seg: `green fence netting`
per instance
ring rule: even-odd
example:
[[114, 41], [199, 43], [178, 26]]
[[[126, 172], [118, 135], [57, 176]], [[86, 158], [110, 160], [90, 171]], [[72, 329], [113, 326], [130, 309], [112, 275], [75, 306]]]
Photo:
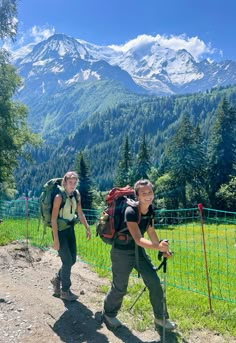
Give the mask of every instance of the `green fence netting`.
[[[168, 262], [168, 284], [180, 289], [187, 290], [208, 296], [209, 300], [216, 299], [231, 303], [236, 304], [236, 212], [228, 212], [204, 208], [192, 208], [188, 209], [168, 210], [159, 210], [155, 212], [155, 225], [159, 238], [169, 240], [173, 256]], [[5, 244], [12, 240], [26, 240], [29, 244], [47, 248], [52, 245], [51, 229], [47, 229], [45, 234], [39, 219], [38, 201], [30, 200], [26, 198], [14, 201], [0, 201], [0, 217], [3, 221], [0, 225], [0, 244]], [[102, 242], [95, 234], [95, 225], [101, 211], [84, 209], [84, 212], [93, 232], [91, 241], [86, 241], [85, 231], [83, 226], [79, 224], [76, 230], [79, 260], [101, 269], [110, 270], [110, 246]], [[148, 251], [154, 263], [159, 264], [156, 251]]]

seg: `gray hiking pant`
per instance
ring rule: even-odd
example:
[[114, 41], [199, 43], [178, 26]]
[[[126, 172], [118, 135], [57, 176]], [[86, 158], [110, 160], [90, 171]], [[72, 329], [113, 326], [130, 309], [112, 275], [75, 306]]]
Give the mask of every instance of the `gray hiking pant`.
[[62, 265], [57, 275], [61, 282], [62, 286], [62, 291], [68, 291], [71, 285], [71, 269], [74, 264], [75, 264], [76, 260], [76, 241], [74, 228], [73, 226], [69, 228], [62, 231], [58, 231], [59, 240], [60, 246], [60, 248], [58, 252], [62, 262]]
[[[104, 311], [107, 316], [115, 318], [122, 305], [123, 298], [127, 291], [129, 277], [134, 267], [140, 274], [149, 292], [149, 297], [155, 317], [160, 319], [163, 318], [163, 291], [155, 268], [152, 264], [151, 261], [142, 248], [138, 247], [138, 253], [139, 257], [135, 259], [135, 250], [123, 250], [112, 247], [111, 251], [112, 271], [112, 283], [111, 288], [104, 301]], [[166, 318], [169, 318], [168, 313], [166, 310]]]

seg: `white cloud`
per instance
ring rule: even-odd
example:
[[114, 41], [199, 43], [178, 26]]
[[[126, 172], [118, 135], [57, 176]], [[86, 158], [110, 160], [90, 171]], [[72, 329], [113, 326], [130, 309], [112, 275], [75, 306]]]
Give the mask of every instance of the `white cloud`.
[[56, 28], [52, 27], [47, 26], [49, 25], [41, 27], [37, 26], [33, 26], [33, 27], [26, 31], [22, 31], [18, 32], [16, 39], [17, 40], [13, 42], [9, 39], [5, 41], [2, 47], [4, 48], [14, 55], [14, 59], [22, 56], [25, 55], [31, 51], [34, 45], [46, 39], [55, 33], [55, 29]]
[[31, 44], [36, 44], [46, 39], [55, 33], [55, 28], [53, 27], [46, 26], [42, 27], [36, 26], [34, 26], [28, 30], [23, 32], [23, 31], [18, 32], [16, 41], [14, 43], [10, 40], [5, 41], [4, 46], [7, 49], [11, 51], [18, 49], [30, 43]]
[[111, 48], [117, 51], [121, 51], [126, 52], [134, 47], [140, 47], [149, 43], [155, 43], [155, 42], [164, 48], [169, 48], [175, 50], [185, 49], [192, 54], [193, 57], [198, 61], [204, 55], [209, 54], [213, 54], [217, 52], [216, 49], [212, 48], [210, 43], [207, 44], [196, 36], [194, 37], [188, 37], [184, 34], [179, 36], [170, 35], [172, 36], [159, 35], [153, 36], [143, 34], [145, 35], [140, 35], [136, 38], [128, 42], [123, 45], [110, 45]]
[[55, 33], [55, 28], [53, 27], [45, 27], [33, 26], [30, 30], [29, 32], [29, 36], [32, 37], [35, 43], [38, 43], [48, 38]]

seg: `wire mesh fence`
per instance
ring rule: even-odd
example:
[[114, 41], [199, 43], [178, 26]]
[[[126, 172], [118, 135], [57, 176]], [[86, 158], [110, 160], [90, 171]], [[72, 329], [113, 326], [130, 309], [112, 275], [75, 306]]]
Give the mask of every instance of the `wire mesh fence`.
[[[204, 208], [191, 208], [189, 209], [167, 210], [155, 210], [155, 226], [159, 239], [168, 239], [173, 255], [168, 264], [168, 284], [180, 289], [187, 290], [207, 296], [211, 308], [211, 299], [216, 299], [231, 303], [236, 304], [236, 271], [235, 267], [236, 261], [236, 212], [228, 212]], [[52, 245], [52, 235], [50, 227], [45, 232], [39, 218], [39, 206], [38, 201], [26, 198], [14, 201], [0, 201], [0, 217], [2, 221], [0, 225], [0, 244], [5, 244], [13, 240], [26, 240], [29, 244], [47, 248]], [[79, 223], [76, 232], [78, 255], [78, 259], [93, 266], [106, 270], [110, 269], [110, 246], [101, 241], [96, 235], [96, 221], [100, 214], [98, 210], [85, 210], [84, 212], [93, 233], [91, 241], [87, 241], [84, 226]], [[148, 251], [152, 261], [158, 263], [156, 251]]]

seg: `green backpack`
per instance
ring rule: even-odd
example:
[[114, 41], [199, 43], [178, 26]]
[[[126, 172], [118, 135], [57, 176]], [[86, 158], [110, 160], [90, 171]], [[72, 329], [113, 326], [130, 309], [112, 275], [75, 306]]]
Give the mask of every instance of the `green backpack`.
[[[46, 228], [49, 227], [51, 228], [51, 217], [54, 199], [57, 194], [61, 194], [62, 198], [62, 203], [61, 201], [60, 209], [63, 208], [66, 202], [67, 195], [66, 194], [62, 187], [62, 178], [53, 178], [46, 182], [43, 187], [42, 192], [39, 199], [40, 209], [40, 217], [42, 218], [44, 230], [44, 234], [46, 232]], [[61, 217], [60, 220], [59, 225], [66, 227], [67, 224], [68, 226], [68, 221], [64, 220]], [[74, 194], [75, 199], [76, 197], [76, 202], [78, 201], [77, 196], [78, 193], [75, 189]]]

